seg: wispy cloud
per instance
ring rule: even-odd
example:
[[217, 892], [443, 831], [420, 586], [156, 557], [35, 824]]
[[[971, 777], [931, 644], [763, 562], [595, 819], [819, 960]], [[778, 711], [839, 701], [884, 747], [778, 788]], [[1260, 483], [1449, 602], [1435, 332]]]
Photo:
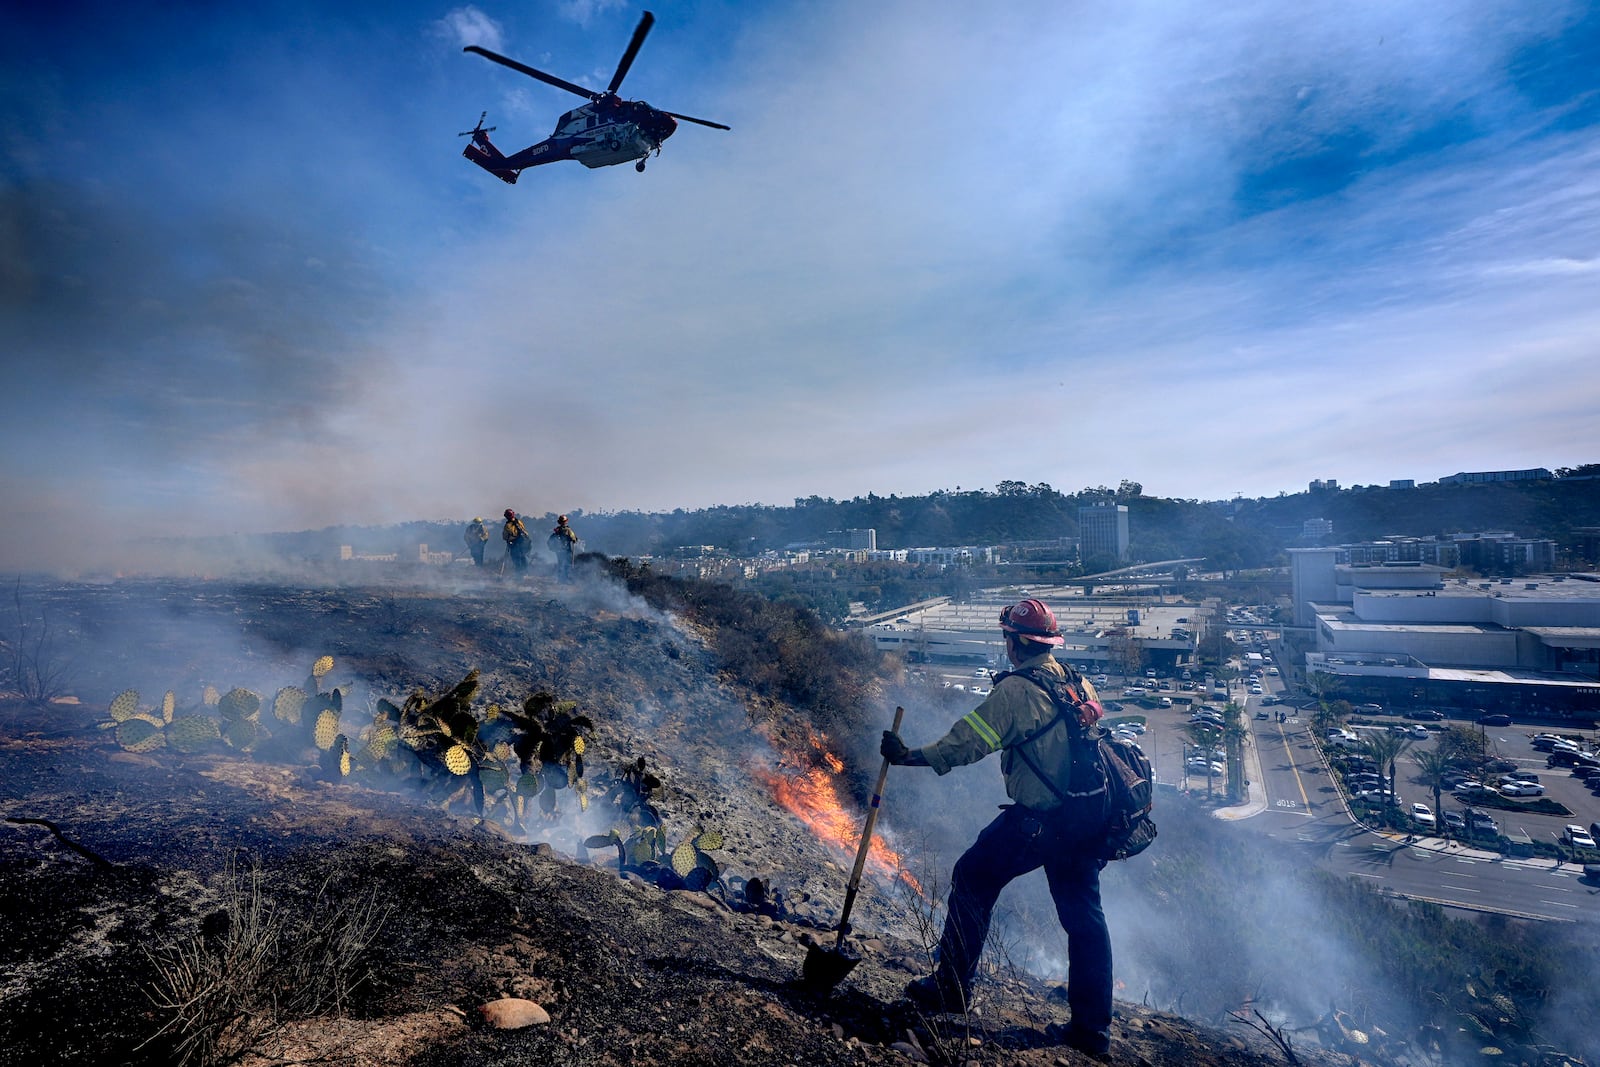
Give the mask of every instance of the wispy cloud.
[[498, 52], [504, 49], [502, 28], [498, 22], [475, 6], [469, 5], [451, 10], [435, 24], [438, 32], [457, 46], [477, 45]]

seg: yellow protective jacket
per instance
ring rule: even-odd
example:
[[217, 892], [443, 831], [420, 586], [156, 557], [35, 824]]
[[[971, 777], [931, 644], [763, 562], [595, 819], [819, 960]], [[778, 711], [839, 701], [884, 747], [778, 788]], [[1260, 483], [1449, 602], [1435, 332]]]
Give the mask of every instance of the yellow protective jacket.
[[488, 541], [488, 533], [484, 524], [480, 522], [469, 523], [464, 533], [464, 540], [469, 547]]
[[504, 523], [502, 534], [504, 541], [509, 545], [527, 540], [528, 536], [527, 531], [520, 519], [511, 519]]
[[[1016, 803], [1040, 812], [1060, 807], [1061, 801], [1014, 750], [1014, 746], [1057, 716], [1056, 706], [1048, 694], [1038, 685], [1024, 677], [1010, 676], [1001, 679], [983, 703], [952, 726], [945, 736], [919, 750], [936, 773], [944, 775], [955, 767], [977, 762], [999, 749], [1007, 795]], [[1067, 791], [1070, 771], [1071, 730], [1064, 719], [1030, 743], [1028, 751], [1037, 765], [1050, 776], [1057, 789]], [[1067, 674], [1048, 651], [1018, 663], [1018, 671], [1037, 667], [1064, 678]], [[1087, 700], [1099, 699], [1086, 679], [1081, 682]]]

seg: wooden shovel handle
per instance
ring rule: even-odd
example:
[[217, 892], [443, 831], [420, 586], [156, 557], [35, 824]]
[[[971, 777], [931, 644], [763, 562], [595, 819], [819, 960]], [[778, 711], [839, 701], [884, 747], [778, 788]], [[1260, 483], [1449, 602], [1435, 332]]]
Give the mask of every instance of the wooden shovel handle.
[[[885, 757], [872, 797], [861, 840], [840, 917], [836, 947], [842, 946], [848, 927], [848, 918], [858, 892], [862, 872], [870, 850], [872, 833], [880, 808], [890, 763]], [[897, 705], [891, 731], [897, 734], [903, 720], [904, 708]]]

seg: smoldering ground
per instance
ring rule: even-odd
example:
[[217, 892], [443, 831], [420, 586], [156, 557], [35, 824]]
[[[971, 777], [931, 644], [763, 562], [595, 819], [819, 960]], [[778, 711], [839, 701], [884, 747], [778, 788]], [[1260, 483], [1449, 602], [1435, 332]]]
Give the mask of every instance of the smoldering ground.
[[[169, 687], [190, 701], [203, 685], [255, 687], [260, 692], [303, 681], [312, 657], [331, 653], [338, 664], [327, 682], [347, 687], [357, 708], [419, 688], [437, 694], [475, 667], [485, 672], [481, 703], [518, 700], [538, 687], [572, 699], [598, 723], [591, 764], [598, 779], [610, 764], [643, 756], [664, 781], [661, 803], [674, 842], [700, 824], [727, 832], [728, 848], [716, 857], [731, 878], [770, 878], [804, 918], [823, 928], [836, 921], [851, 858], [847, 848], [821, 842], [774, 800], [763, 778], [789, 756], [748, 693], [721, 676], [722, 666], [695, 626], [632, 595], [607, 576], [582, 570], [574, 583], [479, 584], [446, 570], [431, 587], [395, 583], [314, 590], [285, 584], [150, 580], [80, 585], [22, 583], [17, 592], [32, 621], [50, 620], [73, 667], [73, 692], [84, 704], [71, 714], [99, 719], [110, 696], [132, 685], [150, 702]], [[1595, 948], [1593, 930], [1498, 923], [1494, 938], [1467, 936], [1474, 923], [1418, 912], [1426, 925], [1367, 922], [1391, 913], [1411, 923], [1414, 909], [1317, 871], [1312, 857], [1211, 818], [1206, 810], [1164, 793], [1156, 814], [1163, 833], [1149, 853], [1107, 869], [1102, 882], [1117, 961], [1118, 997], [1215, 1023], [1248, 1004], [1284, 1027], [1309, 1027], [1335, 1007], [1394, 1035], [1451, 1024], [1455, 983], [1503, 969], [1530, 998], [1538, 1037], [1580, 1054], [1594, 1042], [1576, 1021], [1593, 1017], [1595, 995], [1581, 979]], [[1004, 800], [997, 761], [989, 760], [939, 778], [923, 768], [893, 768], [878, 829], [924, 889], [922, 896], [870, 874], [851, 920], [858, 933], [884, 930], [932, 947], [953, 862]], [[859, 814], [880, 761], [876, 744], [897, 703], [909, 708], [903, 734], [912, 745], [931, 741], [971, 707], [972, 697], [891, 685], [854, 710], [831, 745], [845, 760], [837, 795]], [[990, 960], [1059, 981], [1068, 955], [1041, 874], [1015, 882], [1002, 898]], [[583, 838], [611, 829], [603, 811], [584, 812], [568, 790], [552, 820], [529, 824], [526, 841], [544, 840], [577, 858]], [[1441, 940], [1450, 958], [1421, 970], [1417, 938]], [[587, 859], [607, 865], [613, 858], [599, 849]]]

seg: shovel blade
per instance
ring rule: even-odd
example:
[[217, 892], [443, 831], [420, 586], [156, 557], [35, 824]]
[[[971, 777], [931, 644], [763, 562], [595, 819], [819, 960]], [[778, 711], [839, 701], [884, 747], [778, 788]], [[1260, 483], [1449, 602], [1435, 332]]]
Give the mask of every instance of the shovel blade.
[[846, 977], [860, 961], [860, 957], [841, 947], [815, 946], [809, 949], [803, 965], [802, 975], [804, 983], [811, 988], [819, 990], [831, 989]]

